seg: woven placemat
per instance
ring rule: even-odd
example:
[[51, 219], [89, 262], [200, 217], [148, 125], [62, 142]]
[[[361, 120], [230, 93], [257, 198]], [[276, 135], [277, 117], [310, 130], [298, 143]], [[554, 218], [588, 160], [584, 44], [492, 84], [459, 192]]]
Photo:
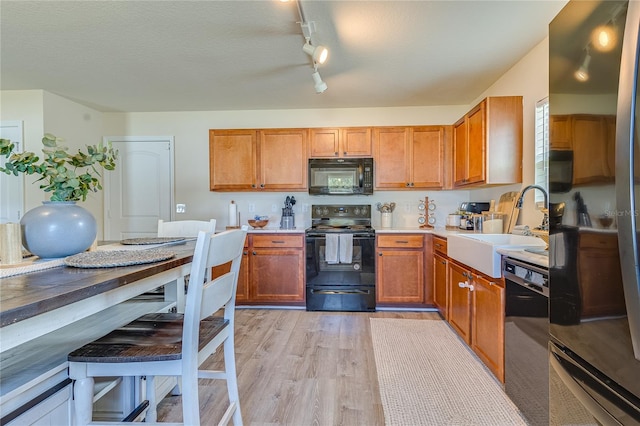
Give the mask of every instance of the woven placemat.
[[175, 253], [162, 249], [150, 249], [146, 250], [128, 251], [122, 250], [85, 252], [64, 258], [64, 264], [68, 266], [80, 268], [101, 268], [136, 265], [156, 262], [166, 260], [175, 256]]
[[120, 241], [121, 244], [126, 245], [142, 245], [161, 244], [175, 242], [184, 241], [186, 237], [147, 237], [145, 238], [135, 238], [127, 239]]

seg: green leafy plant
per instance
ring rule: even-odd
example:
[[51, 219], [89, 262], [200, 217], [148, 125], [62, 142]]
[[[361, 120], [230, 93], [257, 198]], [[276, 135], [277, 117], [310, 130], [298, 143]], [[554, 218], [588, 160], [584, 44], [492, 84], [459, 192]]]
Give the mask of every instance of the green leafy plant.
[[9, 140], [0, 138], [0, 155], [9, 158], [0, 171], [17, 176], [20, 172], [31, 176], [35, 174], [42, 176], [35, 182], [45, 181], [39, 187], [46, 192], [51, 192], [50, 201], [85, 201], [89, 191], [96, 192], [102, 189], [99, 179], [101, 175], [96, 167], [98, 165], [107, 170], [114, 170], [118, 152], [108, 143], [106, 147], [101, 143], [97, 145], [87, 145], [86, 152], [79, 151], [73, 155], [68, 152], [69, 148], [60, 144], [63, 140], [47, 132], [42, 139], [44, 158], [39, 164], [39, 157], [33, 152], [14, 153], [15, 145]]

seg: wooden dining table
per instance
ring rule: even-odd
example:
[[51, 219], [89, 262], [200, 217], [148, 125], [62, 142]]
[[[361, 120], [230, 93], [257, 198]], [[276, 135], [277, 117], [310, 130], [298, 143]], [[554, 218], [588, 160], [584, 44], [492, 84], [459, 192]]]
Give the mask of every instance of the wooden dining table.
[[[50, 405], [57, 407], [50, 424], [71, 424], [60, 408], [70, 403], [71, 388], [67, 373], [67, 353], [146, 313], [173, 309], [180, 310], [184, 305], [184, 277], [189, 274], [195, 245], [195, 240], [163, 247], [175, 255], [168, 260], [131, 266], [96, 268], [81, 268], [62, 266], [0, 279], [0, 424], [29, 424], [53, 408], [46, 405], [57, 397], [61, 400]], [[148, 297], [143, 296], [160, 287], [164, 287], [164, 291]]]

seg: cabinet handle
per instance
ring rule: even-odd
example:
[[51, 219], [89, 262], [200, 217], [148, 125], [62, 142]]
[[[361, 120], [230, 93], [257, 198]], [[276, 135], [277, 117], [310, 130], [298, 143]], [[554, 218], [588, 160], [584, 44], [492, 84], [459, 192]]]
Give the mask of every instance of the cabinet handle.
[[437, 243], [434, 245], [438, 248], [442, 248], [443, 246], [441, 244]]
[[466, 270], [465, 272], [462, 272], [462, 276], [464, 276], [466, 278], [472, 278], [467, 274]]
[[395, 242], [399, 244], [407, 244], [410, 242], [407, 240], [396, 240]]
[[271, 242], [274, 244], [284, 244], [285, 242], [286, 241], [278, 240], [272, 240]]
[[441, 261], [440, 260], [441, 264], [446, 265], [447, 262], [445, 261]]

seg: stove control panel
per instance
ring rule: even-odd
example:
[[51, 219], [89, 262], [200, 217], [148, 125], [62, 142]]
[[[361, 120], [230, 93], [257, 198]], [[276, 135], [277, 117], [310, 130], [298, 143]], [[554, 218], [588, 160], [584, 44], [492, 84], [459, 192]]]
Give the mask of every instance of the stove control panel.
[[312, 218], [360, 218], [367, 219], [371, 217], [371, 205], [314, 205], [312, 208]]

